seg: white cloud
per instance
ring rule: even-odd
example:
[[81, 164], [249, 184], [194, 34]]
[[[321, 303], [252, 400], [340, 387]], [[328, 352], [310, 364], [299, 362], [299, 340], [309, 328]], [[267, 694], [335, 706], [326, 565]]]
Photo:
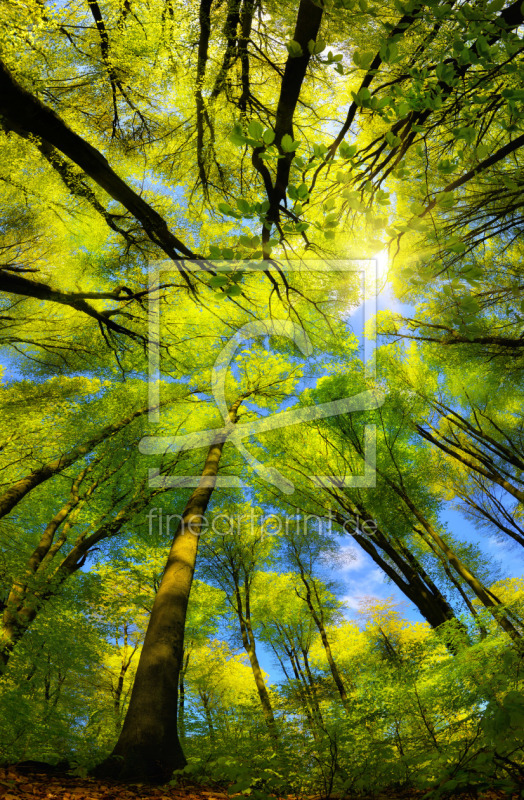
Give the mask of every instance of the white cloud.
[[348, 593], [341, 598], [349, 610], [358, 610], [362, 599], [369, 597], [385, 598], [391, 596], [393, 587], [384, 585], [384, 574], [380, 568], [371, 568], [365, 564], [366, 558], [362, 555], [362, 560], [365, 566], [365, 571], [362, 577], [350, 582], [355, 585], [356, 591]]
[[356, 548], [350, 545], [343, 545], [339, 548], [340, 560], [339, 572], [343, 573], [357, 571], [367, 566], [367, 560], [365, 555], [362, 550]]

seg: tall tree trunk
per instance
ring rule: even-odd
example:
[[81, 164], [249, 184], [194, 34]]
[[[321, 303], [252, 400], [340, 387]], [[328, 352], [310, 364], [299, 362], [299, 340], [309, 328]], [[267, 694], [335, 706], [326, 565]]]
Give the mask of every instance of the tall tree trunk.
[[[452, 608], [413, 554], [397, 540], [390, 539], [386, 533], [377, 526], [371, 538], [357, 531], [351, 532], [354, 539], [417, 608], [430, 625], [434, 628], [456, 618]], [[342, 506], [352, 514], [358, 513], [361, 519], [372, 519], [372, 515], [362, 506], [353, 507], [341, 501]], [[333, 518], [347, 531], [347, 521], [337, 512], [333, 512]], [[377, 547], [381, 549], [389, 561], [378, 552]]]
[[[305, 715], [314, 738], [317, 738], [317, 730], [313, 715], [312, 706], [309, 696], [309, 688], [301, 672], [298, 667], [296, 653], [292, 647], [285, 644], [283, 646], [292, 668], [297, 686], [297, 697], [303, 706]], [[284, 667], [281, 659], [279, 658], [282, 668], [291, 687], [292, 685], [291, 681]]]
[[244, 648], [248, 656], [259, 696], [264, 716], [270, 736], [275, 744], [278, 742], [278, 736], [275, 719], [269, 694], [259, 662], [256, 650], [256, 643], [253, 632], [250, 619], [239, 613], [239, 619], [242, 638]]
[[[212, 444], [209, 448], [199, 484], [189, 498], [174, 536], [160, 585], [154, 601], [127, 712], [119, 739], [109, 757], [93, 771], [97, 777], [110, 777], [130, 782], [164, 783], [169, 780], [174, 770], [183, 768], [187, 763], [178, 737], [177, 723], [179, 678], [183, 663], [185, 620], [196, 560], [199, 534], [204, 514], [214, 489], [219, 464], [224, 444], [223, 440]], [[242, 401], [248, 394], [243, 394], [229, 410], [230, 422], [236, 423], [238, 410]]]
[[137, 649], [137, 645], [132, 647], [129, 642], [128, 625], [125, 624], [123, 630], [123, 650], [121, 660], [121, 664], [116, 684], [113, 690], [113, 703], [115, 722], [115, 729], [118, 734], [120, 729], [122, 713], [125, 702], [124, 685], [126, 676], [132, 662], [133, 657]]
[[180, 672], [179, 683], [179, 693], [178, 716], [178, 728], [180, 740], [184, 743], [186, 735], [185, 714], [185, 677], [188, 667], [190, 654], [185, 655], [185, 657], [183, 652], [183, 667]]
[[49, 461], [25, 476], [16, 481], [0, 495], [0, 518], [10, 512], [18, 502], [37, 486], [48, 480], [90, 453], [101, 443], [117, 433], [139, 417], [151, 410], [148, 406], [135, 411], [116, 422], [101, 429], [89, 439], [53, 460]]
[[301, 561], [297, 557], [297, 566], [299, 567], [301, 579], [306, 589], [306, 595], [300, 599], [305, 600], [313, 620], [319, 632], [331, 673], [336, 686], [345, 709], [349, 711], [349, 703], [347, 693], [333, 655], [325, 627], [320, 602], [318, 614], [312, 600], [311, 589]]
[[83, 566], [87, 557], [94, 546], [102, 541], [118, 534], [123, 526], [136, 516], [136, 514], [145, 509], [152, 498], [164, 490], [157, 490], [146, 496], [140, 489], [128, 504], [122, 508], [108, 521], [89, 534], [89, 528], [79, 536], [60, 564], [53, 570], [47, 570], [53, 559], [68, 537], [63, 534], [51, 547], [51, 542], [45, 541], [46, 531], [28, 562], [35, 575], [30, 577], [34, 584], [25, 585], [20, 581], [14, 582], [0, 620], [0, 674], [6, 669], [15, 646], [24, 635], [48, 600], [59, 592], [63, 583]]
[[101, 153], [71, 129], [51, 108], [46, 106], [36, 97], [19, 84], [4, 63], [0, 61], [0, 113], [9, 127], [22, 137], [35, 136], [49, 142], [77, 165], [115, 200], [123, 205], [141, 224], [149, 239], [160, 247], [172, 259], [179, 259], [181, 255], [195, 259], [195, 254], [188, 248], [172, 233], [164, 219], [114, 171]]
[[312, 705], [316, 716], [320, 724], [323, 725], [323, 718], [317, 696], [317, 688], [310, 668], [307, 649], [301, 646], [305, 669], [309, 684], [309, 690], [312, 701]]
[[215, 741], [215, 732], [211, 713], [209, 703], [209, 698], [206, 692], [200, 691], [199, 693], [201, 698], [204, 710], [209, 733], [210, 740], [213, 744]]
[[455, 554], [436, 530], [415, 505], [407, 493], [403, 488], [386, 477], [387, 482], [399, 495], [430, 537], [445, 556], [456, 573], [468, 584], [482, 604], [488, 609], [501, 628], [521, 647], [522, 636], [504, 613], [503, 606], [486, 588], [482, 583]]
[[475, 621], [482, 639], [487, 638], [487, 631], [480, 621], [478, 613], [469, 598], [463, 587], [458, 579], [452, 572], [450, 568], [449, 562], [444, 555], [436, 546], [432, 539], [428, 537], [422, 528], [413, 527], [414, 529], [426, 542], [428, 546], [439, 560], [446, 575], [459, 594]]

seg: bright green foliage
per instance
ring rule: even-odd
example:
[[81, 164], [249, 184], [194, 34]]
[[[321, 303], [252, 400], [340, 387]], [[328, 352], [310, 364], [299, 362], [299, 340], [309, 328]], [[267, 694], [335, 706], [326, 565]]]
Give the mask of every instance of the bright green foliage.
[[[111, 752], [124, 724], [172, 539], [208, 453], [222, 443], [185, 620], [182, 659], [174, 682], [179, 738], [189, 764], [179, 775], [226, 785], [229, 792], [266, 800], [268, 795], [364, 796], [422, 789], [435, 798], [460, 789], [516, 791], [524, 775], [523, 585], [492, 558], [493, 537], [518, 561], [524, 541], [524, 493], [522, 192], [524, 176], [524, 7], [519, 1], [313, 0], [282, 4], [274, 0], [124, 1], [0, 0], [0, 351], [0, 761], [67, 759], [79, 769], [92, 768]], [[365, 364], [358, 329], [362, 276], [336, 267], [374, 257], [391, 303], [367, 324], [381, 334]], [[350, 566], [363, 559], [411, 604], [399, 608], [392, 599], [365, 597], [358, 613], [345, 597], [365, 594]], [[465, 516], [480, 536], [465, 536], [457, 513], [446, 523], [450, 509]], [[340, 407], [353, 395], [370, 404], [364, 411]], [[375, 290], [369, 269], [364, 280], [367, 302]]]

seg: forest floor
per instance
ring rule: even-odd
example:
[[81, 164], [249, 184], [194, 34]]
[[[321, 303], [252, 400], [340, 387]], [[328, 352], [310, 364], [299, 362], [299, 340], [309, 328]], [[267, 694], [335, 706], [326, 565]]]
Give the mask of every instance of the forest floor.
[[[43, 772], [19, 769], [15, 766], [0, 768], [0, 800], [97, 800], [227, 800], [230, 796], [225, 789], [205, 787], [194, 783], [173, 787], [168, 785], [161, 787], [152, 787], [141, 784], [129, 785], [64, 774], [51, 774]], [[407, 792], [378, 794], [366, 798], [359, 796], [358, 800], [421, 800], [425, 793], [412, 790]], [[504, 792], [492, 791], [479, 796], [477, 800], [510, 800]], [[461, 793], [453, 796], [453, 800], [471, 800], [474, 795]], [[306, 800], [322, 800], [320, 796], [303, 799]], [[522, 795], [513, 795], [512, 800], [518, 800]], [[293, 795], [284, 800], [297, 800]]]

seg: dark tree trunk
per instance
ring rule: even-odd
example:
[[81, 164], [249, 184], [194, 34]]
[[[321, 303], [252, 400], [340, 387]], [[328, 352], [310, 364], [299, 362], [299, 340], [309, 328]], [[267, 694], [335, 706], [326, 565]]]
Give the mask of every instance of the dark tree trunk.
[[183, 256], [195, 259], [195, 254], [180, 241], [169, 229], [165, 220], [113, 170], [103, 155], [75, 132], [52, 110], [18, 83], [6, 66], [0, 60], [0, 113], [4, 119], [4, 124], [23, 137], [34, 136], [41, 138], [55, 147], [77, 165], [115, 200], [123, 205], [141, 224], [148, 237], [164, 251], [169, 257], [176, 260]]
[[34, 488], [58, 474], [93, 451], [99, 444], [117, 433], [139, 417], [149, 412], [150, 407], [145, 407], [133, 412], [119, 421], [101, 429], [90, 439], [62, 454], [55, 459], [44, 464], [29, 474], [16, 481], [0, 495], [0, 517], [7, 514]]
[[[179, 679], [183, 664], [185, 620], [195, 565], [202, 520], [213, 491], [224, 443], [221, 439], [209, 448], [199, 484], [190, 496], [173, 539], [166, 565], [153, 605], [127, 712], [119, 739], [109, 757], [93, 771], [96, 777], [111, 777], [122, 781], [161, 784], [169, 781], [174, 770], [183, 768], [187, 763], [178, 737], [177, 724]], [[245, 396], [241, 396], [229, 410], [231, 422], [236, 423], [238, 409]]]
[[[351, 532], [355, 540], [416, 607], [432, 627], [436, 628], [445, 623], [456, 618], [452, 608], [416, 558], [400, 541], [391, 538], [377, 526], [371, 537], [361, 532], [359, 528]], [[363, 506], [348, 507], [346, 510], [353, 514], [357, 513], [363, 519], [373, 519]], [[347, 531], [347, 521], [335, 511], [333, 518]]]

